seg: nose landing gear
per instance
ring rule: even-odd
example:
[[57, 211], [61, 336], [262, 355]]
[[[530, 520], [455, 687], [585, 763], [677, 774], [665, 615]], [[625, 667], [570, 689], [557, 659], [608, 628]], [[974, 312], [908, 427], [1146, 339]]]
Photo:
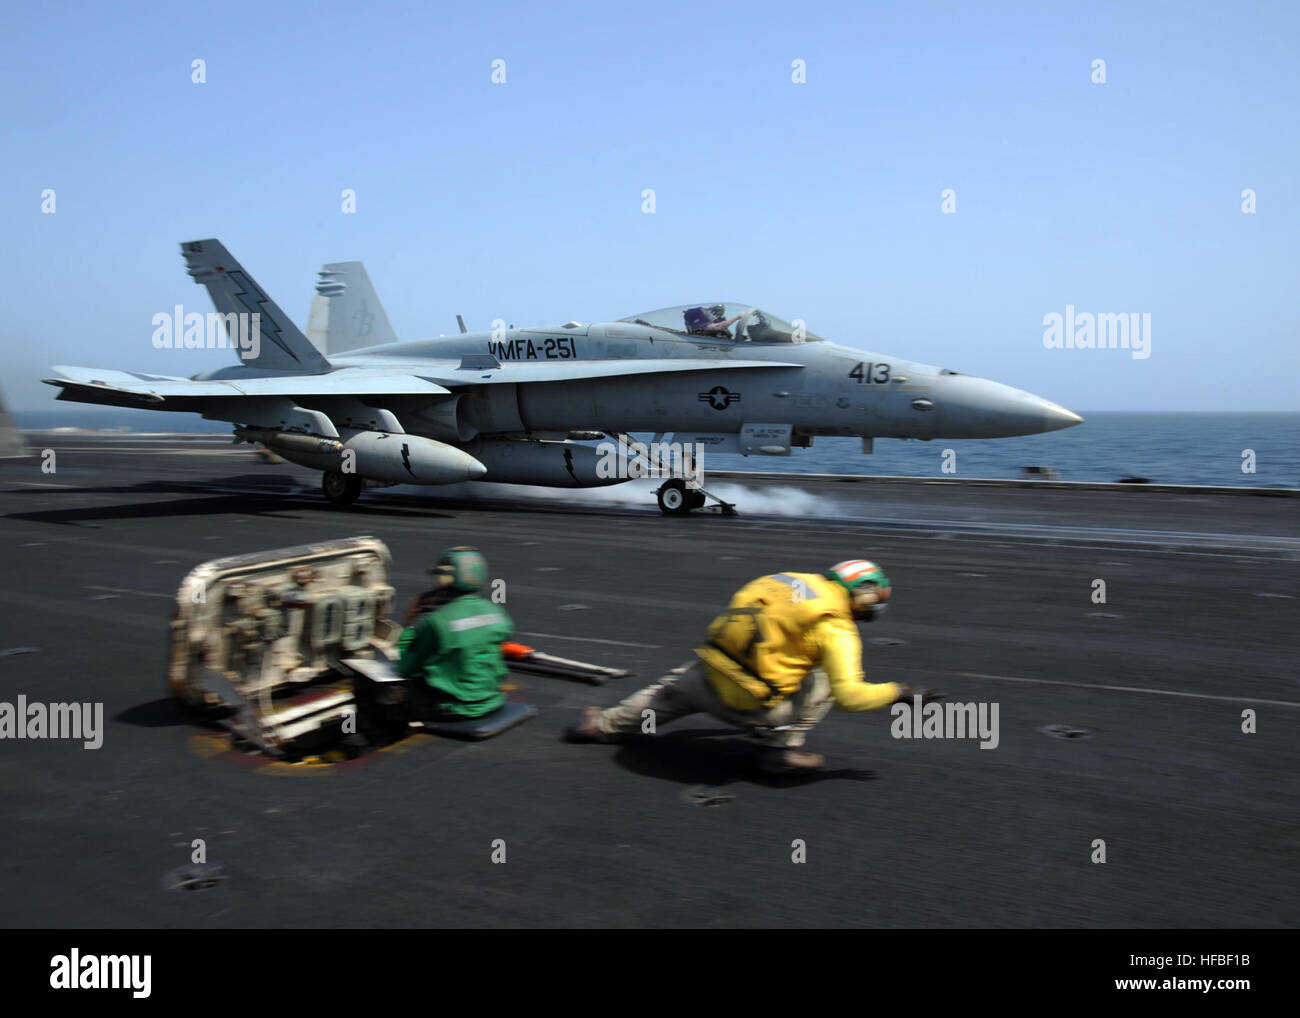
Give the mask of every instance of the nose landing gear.
[[[736, 515], [735, 505], [722, 500], [700, 488], [689, 487], [683, 478], [670, 478], [655, 491], [660, 511], [666, 515], [684, 515], [696, 510], [727, 515]], [[706, 505], [708, 497], [714, 499], [717, 505]]]

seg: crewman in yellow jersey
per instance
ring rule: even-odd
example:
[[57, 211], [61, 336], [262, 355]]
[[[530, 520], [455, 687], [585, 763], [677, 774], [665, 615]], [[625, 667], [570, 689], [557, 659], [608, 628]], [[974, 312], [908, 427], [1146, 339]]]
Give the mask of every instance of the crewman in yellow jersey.
[[[840, 562], [823, 573], [781, 573], [760, 577], [742, 588], [709, 627], [707, 641], [694, 650], [698, 659], [675, 670], [609, 709], [587, 708], [582, 723], [566, 733], [571, 742], [615, 742], [628, 733], [657, 731], [657, 726], [700, 711], [755, 732], [765, 746], [760, 762], [764, 770], [789, 773], [816, 770], [826, 762], [820, 754], [801, 751], [807, 733], [834, 705], [851, 712], [874, 710], [914, 696], [917, 691], [897, 682], [871, 683], [864, 680], [861, 643], [855, 623], [875, 620], [886, 610], [891, 593], [891, 582], [880, 567], [866, 559]], [[920, 694], [927, 700], [939, 695], [926, 690]]]

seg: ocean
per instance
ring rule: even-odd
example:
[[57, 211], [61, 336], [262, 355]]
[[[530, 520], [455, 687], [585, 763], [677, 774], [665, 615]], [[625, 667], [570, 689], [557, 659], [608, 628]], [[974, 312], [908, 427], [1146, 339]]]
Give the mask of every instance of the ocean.
[[[905, 441], [878, 438], [872, 455], [863, 455], [858, 439], [817, 438], [811, 449], [796, 449], [787, 457], [705, 454], [704, 470], [755, 470], [781, 472], [984, 478], [1017, 478], [1027, 466], [1054, 469], [1062, 480], [1105, 482], [1143, 476], [1153, 483], [1300, 487], [1300, 412], [1185, 413], [1181, 412], [1081, 412], [1086, 420], [1076, 427], [1047, 434], [995, 440]], [[110, 408], [81, 408], [65, 410], [14, 412], [16, 423], [23, 429], [70, 427], [140, 432], [229, 433], [231, 426], [190, 415]]]

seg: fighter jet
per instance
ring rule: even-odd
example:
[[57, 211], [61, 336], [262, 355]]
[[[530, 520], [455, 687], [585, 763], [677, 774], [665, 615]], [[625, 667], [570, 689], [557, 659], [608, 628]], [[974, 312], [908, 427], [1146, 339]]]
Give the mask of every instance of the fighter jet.
[[[671, 434], [674, 446], [751, 455], [787, 455], [823, 436], [859, 436], [867, 453], [874, 438], [922, 439], [993, 438], [1041, 433], [1077, 425], [1083, 419], [1055, 403], [992, 381], [880, 353], [841, 346], [745, 302], [709, 301], [646, 312], [607, 322], [570, 321], [550, 327], [490, 329], [397, 343], [367, 280], [339, 307], [353, 318], [346, 347], [373, 336], [378, 345], [320, 353], [319, 306], [312, 308], [314, 345], [216, 239], [181, 244], [188, 273], [208, 290], [227, 343], [241, 364], [182, 377], [77, 367], [54, 367], [60, 400], [194, 413], [233, 424], [236, 439], [261, 444], [291, 462], [323, 472], [323, 496], [338, 507], [352, 504], [365, 487], [398, 484], [435, 485], [475, 481], [581, 488], [621, 483], [638, 472], [610, 468], [609, 449], [581, 442], [607, 435], [638, 460], [631, 433]], [[663, 513], [685, 513], [706, 506], [706, 494], [697, 475], [670, 477], [656, 492]], [[319, 297], [345, 297], [349, 282], [365, 278], [359, 263], [338, 263], [322, 270]]]

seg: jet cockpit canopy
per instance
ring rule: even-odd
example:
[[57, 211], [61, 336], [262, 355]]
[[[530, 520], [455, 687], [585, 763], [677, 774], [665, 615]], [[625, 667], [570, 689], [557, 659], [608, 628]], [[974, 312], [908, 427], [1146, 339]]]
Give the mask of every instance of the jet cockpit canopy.
[[706, 304], [685, 305], [648, 312], [618, 320], [624, 322], [644, 325], [686, 335], [740, 342], [767, 343], [796, 343], [822, 341], [822, 337], [807, 331], [801, 322], [793, 324], [750, 305], [737, 302], [715, 302]]

